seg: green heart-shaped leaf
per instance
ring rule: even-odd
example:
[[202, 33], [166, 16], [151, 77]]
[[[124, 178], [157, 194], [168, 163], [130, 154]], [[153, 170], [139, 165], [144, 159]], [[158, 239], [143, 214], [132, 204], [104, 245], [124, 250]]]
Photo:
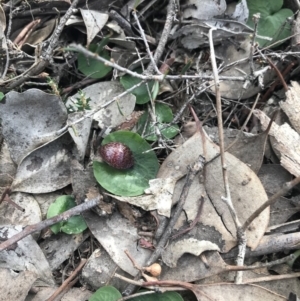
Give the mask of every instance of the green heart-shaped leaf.
[[[92, 58], [87, 58], [84, 54], [80, 53], [78, 55], [78, 68], [82, 73], [88, 77], [97, 79], [105, 76], [113, 69], [109, 66], [107, 66], [102, 62]], [[89, 50], [110, 61], [110, 57], [108, 52], [97, 45], [93, 44], [89, 45]]]
[[[51, 226], [51, 229], [54, 234], [56, 234], [61, 231], [68, 234], [75, 234], [82, 233], [87, 227], [87, 226], [84, 220], [81, 216], [74, 216], [67, 220], [68, 221], [64, 221], [54, 224], [56, 225]], [[65, 195], [57, 198], [49, 207], [47, 213], [47, 218], [50, 218], [60, 214], [76, 206], [76, 205], [75, 201], [73, 197], [69, 195]]]
[[149, 187], [149, 180], [155, 178], [159, 167], [158, 161], [155, 154], [151, 149], [150, 145], [142, 138], [138, 134], [128, 131], [117, 131], [105, 137], [103, 141], [102, 145], [112, 142], [120, 142], [128, 146], [133, 153], [134, 161], [134, 165], [132, 168], [125, 170], [119, 170], [114, 168], [103, 162], [94, 161], [93, 165], [94, 175], [99, 184], [111, 193], [122, 196], [135, 196], [143, 194], [145, 189]]
[[[136, 103], [138, 104], [142, 104], [146, 103], [150, 100], [149, 91], [151, 94], [154, 83], [154, 81], [149, 81], [148, 83], [149, 93], [147, 88], [146, 83], [144, 83], [138, 87], [134, 89], [131, 93], [136, 96]], [[132, 76], [128, 74], [122, 76], [120, 80], [121, 83], [126, 90], [131, 88], [135, 85], [139, 84], [142, 80], [138, 78]], [[140, 74], [142, 73], [142, 69], [138, 69], [134, 71]]]
[[102, 287], [95, 292], [89, 299], [89, 301], [116, 301], [122, 297], [121, 293], [115, 288], [111, 286], [104, 286], [106, 287]]
[[[179, 131], [178, 125], [166, 125], [173, 120], [173, 114], [171, 109], [167, 105], [159, 103], [155, 103], [155, 112], [158, 124], [159, 129], [161, 129], [161, 133], [164, 138], [170, 139], [177, 135]], [[151, 123], [151, 120], [147, 109], [139, 120], [138, 124], [138, 128], [137, 132], [144, 135], [145, 139], [152, 141], [156, 141], [157, 137], [154, 133], [154, 127]]]
[[[287, 22], [287, 18], [292, 17], [294, 13], [289, 9], [281, 9], [284, 0], [247, 0], [247, 3], [249, 11], [249, 19], [247, 24], [254, 29], [254, 23], [252, 19], [253, 14], [260, 13], [260, 19], [258, 25], [258, 35], [272, 38], [271, 41], [260, 38], [256, 39], [260, 46], [264, 47], [287, 38], [291, 35], [291, 26], [289, 22]], [[279, 46], [278, 42], [275, 46]]]

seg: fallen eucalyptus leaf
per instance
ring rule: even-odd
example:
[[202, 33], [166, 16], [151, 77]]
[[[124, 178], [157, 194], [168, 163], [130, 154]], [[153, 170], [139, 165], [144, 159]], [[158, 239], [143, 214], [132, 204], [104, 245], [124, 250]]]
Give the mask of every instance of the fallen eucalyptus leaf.
[[42, 193], [51, 192], [66, 186], [71, 182], [70, 166], [71, 162], [70, 149], [72, 149], [74, 143], [69, 133], [66, 133], [57, 139], [33, 151], [22, 161], [18, 167], [16, 175], [11, 187], [12, 191], [20, 191], [30, 193]]
[[147, 211], [156, 210], [158, 211], [158, 213], [167, 217], [170, 217], [172, 202], [172, 197], [175, 185], [177, 180], [173, 178], [169, 178], [161, 179], [163, 178], [158, 178], [149, 181], [150, 188], [145, 189], [145, 195], [134, 197], [122, 197], [113, 195], [109, 195], [120, 201], [126, 202], [132, 205], [138, 206]]
[[108, 14], [101, 13], [95, 10], [85, 9], [80, 9], [81, 14], [86, 27], [87, 33], [87, 45], [90, 45], [91, 42], [94, 38], [102, 29], [106, 23], [108, 19]]
[[[268, 199], [265, 191], [260, 181], [254, 172], [245, 164], [229, 153], [225, 153], [225, 157], [233, 205], [241, 224], [262, 204]], [[179, 179], [186, 175], [187, 171], [187, 166], [196, 161], [201, 154], [205, 156], [207, 163], [219, 153], [219, 147], [214, 144], [205, 134], [203, 138], [198, 132], [181, 145], [167, 157], [161, 166], [160, 170], [157, 177], [162, 178], [172, 177]], [[228, 235], [232, 236], [232, 240], [235, 241], [236, 230], [230, 213], [227, 206], [221, 197], [225, 196], [220, 157], [207, 164], [206, 168], [204, 181], [207, 194], [213, 204], [215, 211], [211, 218], [212, 224], [216, 217], [221, 217], [224, 224], [224, 231], [228, 231]], [[269, 221], [269, 207], [258, 216], [247, 230], [246, 233], [248, 241], [248, 246], [255, 249], [264, 233]], [[222, 251], [226, 252], [233, 246], [231, 242], [226, 245]], [[201, 197], [200, 191], [199, 195], [191, 196], [195, 199]]]
[[0, 117], [2, 120], [3, 134], [4, 138], [8, 145], [11, 157], [15, 163], [19, 164], [24, 157], [37, 148], [46, 143], [57, 138], [56, 131], [63, 127], [67, 118], [67, 111], [65, 106], [59, 96], [49, 94], [37, 89], [30, 89], [22, 93], [18, 93], [14, 91], [7, 93], [4, 101], [0, 102]]
[[197, 256], [201, 255], [202, 253], [209, 250], [213, 250], [220, 251], [218, 246], [215, 244], [205, 240], [200, 241], [196, 239], [192, 238], [188, 238], [190, 239], [185, 239], [177, 241], [172, 243], [163, 251], [162, 256], [163, 262], [170, 267], [176, 267], [178, 259], [185, 253], [189, 253], [194, 255]]

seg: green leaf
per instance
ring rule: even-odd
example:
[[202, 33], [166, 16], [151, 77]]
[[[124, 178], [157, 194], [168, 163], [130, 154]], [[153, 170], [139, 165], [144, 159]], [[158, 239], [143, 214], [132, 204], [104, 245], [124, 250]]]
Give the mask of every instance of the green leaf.
[[103, 141], [102, 145], [112, 142], [119, 142], [123, 143], [129, 147], [133, 154], [134, 160], [134, 165], [132, 168], [125, 170], [118, 170], [108, 165], [107, 163], [103, 162], [94, 161], [93, 165], [94, 175], [100, 185], [111, 193], [122, 196], [135, 196], [143, 194], [145, 189], [149, 187], [149, 180], [155, 178], [159, 167], [158, 161], [155, 154], [151, 149], [150, 145], [142, 138], [138, 134], [128, 131], [117, 131], [105, 137]]
[[[165, 138], [170, 139], [177, 135], [179, 132], [179, 127], [176, 125], [169, 125], [167, 128], [167, 123], [173, 121], [173, 115], [171, 109], [167, 105], [159, 103], [155, 103], [155, 112], [158, 124], [158, 128], [161, 129], [161, 133]], [[139, 120], [137, 127], [137, 132], [140, 134], [144, 134], [145, 139], [152, 141], [156, 141], [157, 137], [154, 132], [154, 127], [152, 123], [151, 125], [151, 120], [148, 111], [146, 110]]]
[[[55, 235], [56, 234], [61, 231], [66, 233], [69, 234], [77, 234], [82, 232], [87, 228], [86, 224], [84, 220], [81, 216], [74, 216], [72, 217], [66, 221], [62, 221], [50, 227], [52, 231]], [[76, 206], [76, 205], [75, 201], [73, 197], [69, 195], [65, 195], [57, 198], [54, 203], [53, 203], [49, 206], [47, 214], [47, 218], [50, 218], [58, 215]]]
[[[150, 99], [150, 98], [146, 84], [147, 83], [145, 83], [134, 89], [131, 93], [136, 96], [136, 103], [138, 104], [142, 104], [147, 103]], [[120, 82], [124, 88], [126, 90], [127, 90], [138, 84], [142, 81], [142, 79], [134, 77], [128, 74], [125, 75], [120, 78]], [[150, 81], [148, 82], [149, 92], [151, 93], [154, 83], [154, 81]], [[138, 69], [134, 71], [140, 74], [142, 73], [142, 69]]]
[[143, 295], [133, 298], [129, 299], [129, 301], [184, 301], [180, 294], [179, 294], [175, 292], [166, 292], [164, 293], [155, 293], [147, 295]]
[[155, 100], [156, 100], [157, 96], [159, 92], [159, 82], [157, 81], [155, 81], [152, 89], [152, 99]]
[[89, 299], [89, 301], [116, 301], [122, 297], [121, 293], [115, 288], [111, 286], [106, 286], [97, 290]]
[[82, 216], [71, 216], [64, 224], [61, 228], [61, 231], [67, 234], [77, 234], [81, 233], [88, 228], [87, 227], [86, 223]]
[[[113, 69], [109, 66], [106, 66], [104, 63], [99, 61], [95, 59], [86, 57], [84, 54], [80, 53], [78, 55], [78, 68], [82, 73], [88, 77], [97, 79], [105, 76]], [[92, 44], [89, 46], [89, 50], [102, 57], [108, 60], [110, 60], [110, 58], [109, 53], [105, 50], [103, 50], [95, 44]]]
[[[283, 4], [283, 0], [247, 0], [247, 3], [249, 11], [249, 19], [247, 23], [250, 27], [254, 28], [254, 23], [252, 19], [253, 14], [260, 13], [260, 19], [258, 25], [258, 35], [264, 36], [272, 38], [272, 42], [267, 40], [258, 38], [256, 40], [262, 48], [263, 47], [273, 44], [274, 42], [282, 40], [289, 37], [291, 34], [291, 26], [289, 22], [286, 22], [286, 19], [293, 16], [293, 12], [289, 9], [281, 9]], [[276, 44], [274, 47], [278, 46], [280, 44]]]
[[2, 92], [0, 92], [0, 101], [2, 101], [5, 96], [6, 95]]

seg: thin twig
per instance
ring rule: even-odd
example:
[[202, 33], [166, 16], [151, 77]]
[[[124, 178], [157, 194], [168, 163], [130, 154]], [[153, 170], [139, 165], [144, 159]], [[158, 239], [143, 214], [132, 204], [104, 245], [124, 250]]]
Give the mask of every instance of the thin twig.
[[289, 89], [281, 73], [275, 64], [273, 64], [273, 63], [267, 56], [266, 58], [268, 62], [272, 67], [275, 71], [281, 82], [285, 90], [286, 91], [290, 90]]
[[68, 219], [72, 216], [81, 214], [81, 213], [94, 207], [100, 203], [100, 197], [97, 197], [97, 198], [89, 200], [62, 213], [58, 215], [40, 222], [32, 225], [27, 226], [24, 230], [11, 237], [5, 241], [0, 244], [0, 251], [2, 251], [6, 249], [13, 244], [33, 233], [40, 231], [57, 223]]
[[169, 3], [167, 7], [167, 13], [166, 20], [163, 31], [154, 55], [154, 59], [155, 65], [149, 64], [147, 71], [148, 74], [152, 74], [154, 70], [155, 67], [159, 61], [165, 49], [165, 46], [168, 40], [171, 30], [175, 14], [175, 0], [169, 0]]
[[272, 205], [279, 197], [286, 195], [288, 191], [294, 187], [296, 185], [300, 183], [300, 176], [296, 178], [289, 182], [285, 183], [281, 189], [271, 197], [254, 212], [245, 222], [242, 227], [243, 230], [245, 231], [248, 227], [253, 221], [254, 219], [258, 217], [261, 212], [265, 210], [268, 206]]
[[[145, 266], [149, 266], [157, 261], [165, 247], [169, 239], [173, 229], [181, 213], [189, 191], [191, 185], [197, 173], [202, 170], [205, 162], [205, 160], [201, 155], [198, 160], [194, 163], [192, 167], [190, 167], [188, 172], [186, 176], [186, 180], [184, 185], [178, 202], [175, 210], [172, 214], [171, 218], [158, 243], [154, 251], [146, 262]], [[131, 294], [135, 290], [136, 286], [129, 285], [122, 294], [126, 296]], [[135, 277], [136, 280], [140, 278], [140, 273]]]
[[79, 273], [86, 263], [87, 261], [86, 259], [82, 259], [80, 263], [72, 273], [69, 277], [69, 278], [64, 281], [61, 285], [46, 301], [54, 301], [56, 297], [62, 293], [62, 292], [66, 290], [66, 289], [70, 283]]
[[[90, 51], [83, 46], [78, 44], [71, 44], [67, 49], [71, 51], [76, 51], [81, 53], [87, 57], [102, 62], [106, 65], [116, 69], [120, 71], [131, 75], [137, 78], [148, 81], [151, 80], [156, 80], [160, 82], [166, 79], [180, 80], [185, 79], [213, 79], [213, 76], [207, 75], [203, 72], [203, 74], [193, 75], [168, 75], [160, 74], [156, 75], [148, 74], [146, 75], [137, 73], [132, 71], [106, 59]], [[219, 79], [222, 80], [245, 81], [246, 76], [220, 76]]]
[[58, 40], [65, 25], [67, 21], [73, 13], [74, 7], [75, 9], [77, 5], [79, 1], [80, 0], [74, 0], [63, 17], [61, 19], [56, 29], [50, 39], [50, 43], [47, 49], [41, 53], [41, 54], [37, 61], [26, 71], [17, 79], [19, 80], [14, 81], [8, 86], [6, 90], [9, 91], [17, 87], [22, 84], [31, 76], [33, 76], [38, 74], [42, 72], [49, 64], [52, 58], [53, 52], [58, 42]]
[[[219, 78], [216, 61], [213, 41], [213, 37], [212, 35], [214, 28], [209, 29], [209, 41], [211, 56], [211, 61], [215, 84], [216, 103], [218, 124], [220, 153], [222, 168], [223, 179], [225, 191], [225, 197], [222, 197], [222, 200], [225, 201], [230, 212], [236, 227], [238, 243], [239, 253], [236, 261], [238, 265], [242, 266], [244, 263], [244, 259], [246, 248], [246, 238], [245, 233], [241, 227], [241, 224], [239, 220], [233, 205], [232, 202], [228, 177], [226, 161], [225, 160], [225, 154], [224, 137], [223, 128], [222, 111], [221, 96], [219, 86]], [[237, 272], [236, 282], [239, 283], [242, 281], [242, 272]]]
[[157, 74], [161, 74], [161, 73], [158, 68], [153, 56], [150, 50], [148, 42], [145, 36], [145, 35], [144, 31], [140, 23], [135, 10], [133, 10], [132, 13], [135, 19], [139, 29], [140, 33], [145, 45], [146, 49], [147, 52], [151, 62], [153, 66], [153, 68]]
[[58, 41], [64, 28], [66, 23], [74, 12], [74, 10], [76, 7], [79, 1], [80, 0], [73, 0], [72, 3], [63, 17], [61, 18], [59, 23], [57, 27], [51, 37], [49, 45], [45, 53], [42, 53], [42, 55], [43, 59], [50, 62], [51, 58], [52, 60], [52, 55], [54, 50], [58, 43]]
[[92, 110], [88, 111], [85, 115], [71, 123], [69, 123], [65, 126], [56, 132], [56, 135], [59, 136], [68, 130], [68, 128], [72, 127], [77, 124], [83, 121], [83, 120], [92, 116], [97, 112], [106, 107], [112, 103], [118, 100], [122, 97], [128, 94], [136, 88], [146, 82], [142, 81], [141, 82], [126, 90], [122, 93], [114, 97], [105, 103], [99, 106], [97, 106]]
[[254, 30], [251, 41], [251, 47], [249, 60], [250, 60], [250, 73], [253, 78], [254, 75], [254, 65], [253, 58], [255, 47], [255, 40], [257, 35], [258, 27], [258, 23], [260, 18], [260, 14], [258, 13], [256, 14], [254, 14], [252, 18], [253, 18], [254, 24]]
[[173, 240], [186, 233], [190, 231], [196, 226], [199, 221], [201, 215], [204, 202], [204, 198], [205, 197], [201, 196], [200, 201], [200, 205], [197, 212], [196, 216], [191, 224], [186, 228], [173, 235], [171, 238]]

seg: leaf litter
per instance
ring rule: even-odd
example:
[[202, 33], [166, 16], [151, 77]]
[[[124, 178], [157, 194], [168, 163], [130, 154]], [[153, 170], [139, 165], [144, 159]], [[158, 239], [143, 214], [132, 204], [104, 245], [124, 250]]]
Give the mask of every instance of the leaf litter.
[[[226, 1], [201, 3], [197, 1], [189, 1], [180, 9], [184, 23], [171, 25], [169, 43], [179, 43], [170, 48], [171, 68], [164, 76], [164, 83], [159, 86], [159, 95], [152, 90], [153, 80], [149, 86], [142, 85], [143, 99], [137, 98], [126, 90], [142, 83], [140, 78], [132, 77], [131, 71], [146, 69], [151, 57], [143, 57], [150, 47], [153, 52], [162, 40], [154, 32], [162, 32], [163, 27], [157, 20], [149, 23], [155, 30], [144, 27], [146, 35], [140, 40], [139, 25], [133, 16], [127, 14], [119, 0], [115, 2], [122, 12], [91, 0], [88, 5], [78, 4], [79, 11], [69, 19], [57, 49], [51, 44], [49, 50], [59, 69], [47, 70], [57, 83], [44, 74], [38, 79], [27, 64], [17, 66], [18, 77], [8, 66], [13, 60], [1, 65], [2, 78], [0, 84], [5, 97], [0, 103], [1, 133], [0, 188], [3, 193], [0, 204], [2, 241], [22, 231], [22, 227], [43, 223], [49, 206], [59, 196], [73, 194], [78, 205], [96, 199], [100, 199], [92, 211], [82, 213], [90, 231], [75, 235], [53, 234], [38, 230], [0, 253], [3, 277], [13, 282], [12, 290], [17, 296], [17, 278], [11, 271], [19, 271], [19, 278], [26, 274], [27, 286], [18, 300], [24, 300], [31, 285], [50, 285], [55, 290], [53, 272], [69, 265], [68, 254], [73, 254], [77, 266], [79, 254], [92, 254], [82, 272], [85, 281], [95, 290], [112, 280], [116, 288], [126, 290], [126, 284], [113, 276], [117, 268], [124, 277], [140, 277], [136, 266], [148, 265], [155, 254], [159, 253], [163, 267], [162, 280], [177, 280], [176, 286], [185, 287], [193, 292], [198, 300], [222, 299], [282, 300], [287, 298], [288, 291], [248, 284], [246, 271], [244, 275], [244, 284], [238, 286], [232, 283], [220, 284], [219, 274], [236, 270], [233, 264], [227, 260], [240, 244], [239, 236], [230, 210], [224, 200], [225, 192], [219, 144], [224, 140], [225, 148], [231, 146], [225, 153], [225, 160], [234, 211], [242, 225], [268, 198], [267, 192], [273, 194], [284, 184], [299, 176], [299, 106], [297, 77], [293, 78], [285, 100], [280, 99], [274, 105], [282, 108], [291, 124], [276, 125], [275, 120], [267, 133], [270, 120], [262, 111], [256, 110], [245, 132], [240, 132], [240, 126], [253, 102], [251, 98], [272, 84], [278, 73], [251, 44], [252, 32], [249, 11], [257, 8], [254, 0], [242, 1], [235, 7], [230, 7]], [[152, 147], [161, 162], [159, 171], [142, 195], [134, 197], [115, 196], [106, 192], [94, 178], [92, 165], [99, 143], [104, 136], [117, 129], [125, 129], [134, 132], [139, 119], [133, 115], [140, 110], [145, 111], [155, 132]], [[297, 188], [271, 206], [262, 211], [246, 230], [247, 243], [246, 258], [295, 249], [299, 240], [297, 233], [290, 233], [293, 225], [289, 221], [298, 211], [291, 200], [297, 198]], [[52, 15], [49, 20], [43, 17], [34, 21], [24, 15], [21, 23], [12, 17], [11, 37], [20, 52], [36, 56], [40, 42], [53, 37], [62, 20]], [[156, 124], [155, 109], [157, 100], [170, 108], [175, 118], [162, 126], [186, 127], [191, 119], [188, 112], [183, 110], [183, 100], [191, 93], [200, 101], [192, 106], [201, 111], [200, 118], [209, 120], [202, 131], [192, 130], [183, 144], [177, 137], [175, 145]], [[223, 98], [224, 117], [230, 116], [224, 123], [225, 137], [220, 139], [219, 134], [215, 129], [215, 115], [200, 106], [206, 102], [214, 110], [213, 99], [218, 96], [211, 89], [202, 94], [196, 74], [200, 74], [208, 85], [215, 85], [205, 47], [210, 43], [209, 32], [213, 29], [214, 44], [222, 78], [219, 90]], [[200, 154], [207, 160], [204, 168], [189, 185], [182, 211], [163, 250], [159, 249], [159, 228], [172, 219], [188, 177], [188, 167], [196, 162]], [[287, 176], [278, 180], [283, 171], [277, 168], [269, 185], [263, 177], [266, 144], [270, 135], [276, 140], [271, 143]], [[143, 0], [135, 4], [141, 12], [138, 19], [147, 18], [146, 10], [166, 19], [165, 3], [147, 6]], [[72, 52], [79, 44], [88, 45], [108, 61], [100, 64], [104, 70], [93, 70], [96, 55]], [[43, 2], [22, 8], [27, 12], [47, 5], [65, 13], [71, 7], [68, 1]], [[3, 52], [9, 57], [11, 51], [4, 32], [8, 21], [8, 10], [1, 8], [0, 18]], [[273, 24], [269, 31], [259, 28], [257, 42], [266, 44], [275, 39], [273, 32], [279, 24]], [[275, 9], [278, 23], [292, 12], [277, 1]], [[287, 26], [277, 38], [289, 37], [291, 27]], [[28, 78], [26, 72], [32, 76], [29, 90], [26, 84], [18, 89]], [[254, 126], [262, 126], [262, 133], [250, 133]], [[129, 83], [124, 87], [120, 78], [126, 74]], [[105, 78], [97, 82], [85, 77], [80, 71], [94, 78]], [[209, 279], [213, 279], [211, 284], [189, 282]], [[77, 42], [63, 53], [63, 47], [69, 45], [69, 41]], [[76, 31], [79, 40], [71, 38], [70, 31]], [[32, 62], [42, 66], [46, 57], [42, 55], [40, 61]], [[284, 74], [286, 66], [278, 62], [277, 66]], [[189, 80], [187, 95], [183, 82]], [[143, 130], [139, 130], [143, 139], [148, 139]], [[271, 13], [262, 11], [262, 19]], [[40, 88], [39, 82], [44, 82], [47, 88]], [[283, 53], [283, 57], [288, 64], [290, 59]], [[52, 292], [43, 290], [48, 298]], [[175, 80], [169, 76], [180, 74]], [[182, 129], [178, 137], [186, 135]], [[78, 69], [73, 63], [78, 59]], [[273, 278], [266, 269], [267, 277]], [[253, 59], [253, 66], [247, 61]]]

